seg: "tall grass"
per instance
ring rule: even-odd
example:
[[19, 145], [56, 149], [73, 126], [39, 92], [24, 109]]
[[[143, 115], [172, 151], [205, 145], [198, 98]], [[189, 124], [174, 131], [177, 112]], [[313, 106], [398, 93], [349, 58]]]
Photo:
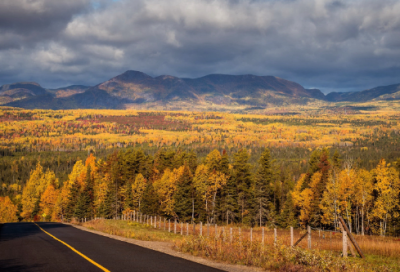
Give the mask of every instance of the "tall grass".
[[[113, 220], [95, 220], [81, 224], [86, 227], [107, 233], [129, 238], [148, 241], [165, 241], [172, 242], [175, 249], [186, 253], [228, 263], [260, 267], [270, 270], [291, 271], [400, 271], [400, 242], [396, 238], [369, 236], [354, 236], [358, 243], [368, 258], [364, 260], [353, 258], [345, 259], [341, 257], [342, 245], [342, 233], [312, 231], [312, 250], [308, 250], [307, 237], [295, 248], [290, 248], [290, 230], [277, 230], [277, 239], [275, 243], [274, 229], [264, 228], [264, 241], [262, 237], [262, 228], [251, 229], [246, 227], [232, 226], [217, 227], [213, 226], [203, 226], [201, 236], [199, 225], [194, 226], [178, 223], [176, 227], [176, 234], [174, 234], [174, 223], [167, 224], [157, 222], [157, 228], [148, 224], [141, 224], [129, 221]], [[306, 232], [303, 230], [294, 230], [294, 240], [295, 242]], [[170, 227], [171, 232], [167, 232]]]
[[123, 237], [146, 241], [167, 241], [172, 242], [179, 237], [172, 233], [161, 231], [163, 230], [158, 230], [149, 225], [145, 224], [141, 224], [134, 222], [125, 221], [117, 220], [94, 220], [81, 224], [82, 225], [90, 229], [97, 230], [106, 233]]

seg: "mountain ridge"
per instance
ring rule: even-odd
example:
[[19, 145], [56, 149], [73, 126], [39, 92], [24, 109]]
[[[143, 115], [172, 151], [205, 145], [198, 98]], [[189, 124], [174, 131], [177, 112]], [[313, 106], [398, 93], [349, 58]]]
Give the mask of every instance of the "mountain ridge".
[[304, 104], [313, 100], [321, 100], [331, 102], [340, 102], [344, 101], [357, 102], [363, 102], [371, 100], [391, 100], [400, 98], [400, 83], [387, 86], [382, 86], [358, 92], [344, 93], [333, 92], [325, 95], [318, 89], [307, 89], [295, 82], [273, 76], [258, 76], [250, 74], [242, 75], [211, 74], [196, 78], [180, 78], [169, 75], [151, 76], [139, 71], [129, 70], [95, 86], [73, 85], [55, 89], [46, 89], [34, 82], [22, 82], [4, 85], [0, 87], [0, 105], [28, 108], [56, 109], [101, 108], [119, 109], [127, 107], [155, 108], [164, 107], [178, 109], [184, 106], [189, 109], [200, 107], [209, 107], [215, 105], [222, 107], [237, 106], [245, 106], [245, 108], [264, 108], [273, 105]]

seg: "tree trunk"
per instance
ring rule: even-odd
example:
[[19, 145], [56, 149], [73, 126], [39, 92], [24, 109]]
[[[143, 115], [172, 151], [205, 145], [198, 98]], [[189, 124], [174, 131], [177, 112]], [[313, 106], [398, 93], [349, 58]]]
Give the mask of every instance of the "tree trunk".
[[260, 225], [259, 225], [261, 228], [262, 220], [262, 209], [261, 211], [262, 207], [261, 202], [261, 197], [260, 199]]
[[194, 225], [194, 198], [192, 198], [192, 222]]
[[362, 227], [362, 232], [361, 233], [363, 237], [364, 235], [364, 205], [362, 208], [362, 217], [361, 221]]

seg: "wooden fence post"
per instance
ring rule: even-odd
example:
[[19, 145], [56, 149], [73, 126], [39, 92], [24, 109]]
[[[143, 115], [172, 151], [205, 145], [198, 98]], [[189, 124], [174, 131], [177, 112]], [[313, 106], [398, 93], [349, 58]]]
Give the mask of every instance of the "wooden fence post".
[[168, 221], [168, 232], [171, 232], [170, 225], [170, 218]]
[[274, 244], [276, 247], [277, 243], [277, 230], [278, 229], [274, 228]]
[[186, 236], [190, 235], [189, 234], [189, 223], [186, 223]]
[[308, 249], [311, 249], [311, 227], [309, 226], [307, 226], [308, 240]]
[[210, 234], [210, 223], [207, 223], [207, 235], [209, 238]]
[[[342, 217], [340, 216], [339, 215], [339, 219], [343, 228], [347, 233], [348, 239], [349, 237], [351, 241], [359, 254], [360, 254], [361, 258], [365, 258], [361, 249], [349, 230]], [[353, 255], [355, 255], [354, 253]], [[352, 251], [352, 248], [351, 249]]]
[[181, 232], [180, 230], [182, 236], [183, 234], [183, 222], [181, 222]]
[[343, 231], [343, 256], [345, 258], [347, 258], [348, 254], [347, 249], [348, 248], [347, 241], [347, 232], [345, 231]]
[[174, 234], [176, 234], [176, 218], [174, 221]]
[[217, 228], [217, 224], [215, 224], [215, 239], [217, 239], [218, 232]]
[[250, 232], [250, 241], [252, 245], [253, 239], [253, 230], [251, 227]]
[[166, 229], [166, 218], [164, 218], [164, 232]]
[[290, 233], [291, 237], [290, 244], [292, 248], [294, 244], [294, 238], [293, 227], [290, 227]]
[[200, 223], [200, 236], [202, 236], [202, 225], [203, 225], [201, 221]]

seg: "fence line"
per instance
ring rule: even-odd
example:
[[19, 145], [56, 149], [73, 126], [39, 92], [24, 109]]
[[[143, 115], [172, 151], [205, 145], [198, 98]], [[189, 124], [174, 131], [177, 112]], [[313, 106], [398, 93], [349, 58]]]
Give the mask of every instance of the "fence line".
[[[234, 228], [229, 227], [229, 233], [227, 233], [226, 228], [218, 225], [207, 222], [205, 236], [213, 238], [217, 241], [233, 243], [236, 236], [241, 247], [246, 242], [251, 244], [256, 243], [264, 247], [268, 242], [276, 246], [279, 244], [285, 244], [292, 247], [299, 246], [309, 249], [321, 249], [321, 231], [322, 233], [322, 239], [326, 239], [328, 235], [324, 235], [330, 232], [330, 242], [332, 246], [333, 235], [340, 232], [318, 229], [307, 226], [306, 232], [303, 235], [301, 229], [296, 235], [293, 227], [290, 227], [289, 234], [282, 234], [282, 231], [274, 227], [272, 233], [269, 228], [263, 227], [255, 228], [246, 228], [238, 227], [236, 235]], [[145, 224], [153, 228], [171, 232], [171, 222], [173, 225], [173, 230], [174, 234], [184, 235], [186, 230], [186, 236], [190, 235], [203, 237], [203, 222], [199, 222], [199, 226], [197, 230], [194, 221], [192, 224], [194, 228], [190, 228], [190, 223], [186, 223], [186, 227], [183, 221], [179, 222], [175, 218], [173, 222], [169, 219], [163, 218], [160, 216], [150, 216], [136, 211], [135, 211], [113, 218], [116, 220], [130, 221], [141, 224]], [[344, 230], [341, 234], [341, 250], [344, 258], [348, 256], [348, 249], [353, 250], [350, 245], [349, 240], [349, 234]], [[87, 217], [80, 220], [83, 223], [88, 221]], [[93, 220], [104, 219], [100, 217], [94, 217]], [[306, 242], [301, 241], [307, 236]]]

